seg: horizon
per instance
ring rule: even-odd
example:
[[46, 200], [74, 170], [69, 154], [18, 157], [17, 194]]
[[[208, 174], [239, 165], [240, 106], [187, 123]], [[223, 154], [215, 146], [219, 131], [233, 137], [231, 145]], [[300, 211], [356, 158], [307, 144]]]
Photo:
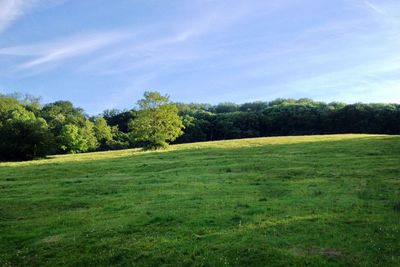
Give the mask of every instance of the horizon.
[[115, 3], [93, 1], [77, 2], [65, 0], [0, 0], [0, 93], [8, 94], [18, 92], [41, 97], [45, 104], [59, 100], [68, 100], [91, 115], [97, 115], [107, 109], [131, 109], [142, 96], [144, 91], [159, 91], [163, 94], [168, 94], [174, 102], [215, 104], [226, 102], [239, 104], [256, 101], [268, 102], [278, 98], [309, 98], [316, 101], [354, 103], [400, 103], [400, 2], [392, 0], [377, 1], [369, 0], [310, 1], [290, 0], [262, 2], [258, 1], [197, 0], [168, 2], [144, 1], [122, 1]]
[[[181, 102], [175, 101], [170, 98], [172, 104], [189, 104], [210, 105], [215, 107], [220, 104], [233, 104], [239, 106], [250, 103], [255, 103], [259, 102], [269, 104], [267, 103], [272, 102], [278, 100], [289, 100], [298, 101], [303, 99], [307, 99], [316, 102], [321, 102], [326, 104], [337, 103], [341, 103], [346, 105], [359, 104], [371, 105], [376, 104], [389, 104], [399, 105], [399, 103], [391, 102], [352, 102], [352, 103], [340, 101], [326, 101], [309, 98], [299, 97], [301, 98], [282, 98], [278, 97], [278, 98], [267, 100], [257, 100], [246, 102], [237, 102], [221, 101], [216, 103], [196, 102]], [[131, 111], [137, 109], [137, 101], [141, 99], [139, 98], [133, 101], [131, 106], [120, 108], [107, 108], [103, 110], [98, 113], [92, 114], [88, 112], [84, 107], [75, 105], [73, 101], [66, 99], [57, 99], [53, 101], [49, 102], [44, 102], [42, 97], [28, 94], [23, 94], [19, 92], [14, 92], [9, 94], [5, 94], [5, 96], [13, 97], [19, 100], [29, 97], [33, 97], [39, 101], [42, 106], [53, 103], [59, 101], [67, 101], [71, 102], [74, 107], [82, 109], [85, 114], [91, 117], [94, 116], [102, 116], [105, 111], [110, 111], [115, 110], [119, 112]], [[165, 94], [169, 97], [171, 95]]]

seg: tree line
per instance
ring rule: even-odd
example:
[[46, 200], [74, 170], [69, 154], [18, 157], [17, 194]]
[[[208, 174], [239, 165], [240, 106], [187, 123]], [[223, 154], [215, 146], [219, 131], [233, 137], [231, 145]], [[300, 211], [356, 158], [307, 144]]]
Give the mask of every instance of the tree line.
[[229, 103], [221, 103], [217, 105], [189, 103], [172, 103], [168, 97], [155, 92], [146, 92], [135, 108], [128, 110], [106, 110], [99, 116], [88, 116], [82, 108], [75, 107], [70, 101], [58, 101], [43, 105], [37, 97], [14, 95], [0, 95], [0, 160], [26, 160], [51, 154], [74, 153], [122, 149], [139, 147], [152, 148], [166, 147], [170, 143], [182, 143], [268, 136], [353, 133], [400, 134], [400, 104], [366, 104], [362, 103], [348, 104], [337, 102], [328, 103], [306, 99], [278, 99], [268, 102], [261, 101], [241, 104]]

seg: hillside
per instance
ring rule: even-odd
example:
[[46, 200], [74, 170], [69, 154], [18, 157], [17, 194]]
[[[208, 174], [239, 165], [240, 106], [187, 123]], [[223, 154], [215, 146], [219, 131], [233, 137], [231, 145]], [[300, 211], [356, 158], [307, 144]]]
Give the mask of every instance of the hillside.
[[30, 162], [0, 163], [0, 266], [109, 265], [200, 265], [212, 266], [235, 265], [245, 266], [330, 265], [368, 265], [395, 266], [400, 260], [400, 136], [370, 135], [332, 135], [328, 136], [310, 136], [261, 138], [176, 145], [166, 151], [148, 152], [128, 150], [57, 156]]

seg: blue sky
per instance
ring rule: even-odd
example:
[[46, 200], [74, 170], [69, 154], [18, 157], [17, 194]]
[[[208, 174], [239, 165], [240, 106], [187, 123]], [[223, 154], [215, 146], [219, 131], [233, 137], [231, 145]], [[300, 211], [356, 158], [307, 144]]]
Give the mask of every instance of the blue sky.
[[241, 103], [257, 100], [269, 101], [278, 98], [299, 98], [306, 97], [324, 101], [365, 102], [389, 102], [400, 103], [400, 0], [167, 0], [81, 0], [0, 0], [0, 93], [20, 92], [41, 96], [45, 103], [61, 99], [68, 100], [83, 108], [90, 114], [97, 114], [108, 108], [131, 108], [147, 89], [169, 94], [174, 101], [210, 103], [214, 104], [227, 101]]

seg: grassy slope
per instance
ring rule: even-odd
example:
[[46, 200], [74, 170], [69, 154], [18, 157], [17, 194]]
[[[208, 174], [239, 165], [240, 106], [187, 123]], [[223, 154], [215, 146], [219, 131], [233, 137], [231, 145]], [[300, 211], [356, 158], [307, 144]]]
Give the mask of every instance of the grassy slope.
[[130, 265], [134, 263], [142, 265], [256, 265], [375, 265], [394, 266], [400, 262], [400, 136], [334, 135], [330, 136], [263, 138], [178, 145], [165, 152], [139, 152], [135, 150], [60, 156], [45, 160], [19, 163], [0, 163], [0, 265], [106, 265], [113, 264]]

